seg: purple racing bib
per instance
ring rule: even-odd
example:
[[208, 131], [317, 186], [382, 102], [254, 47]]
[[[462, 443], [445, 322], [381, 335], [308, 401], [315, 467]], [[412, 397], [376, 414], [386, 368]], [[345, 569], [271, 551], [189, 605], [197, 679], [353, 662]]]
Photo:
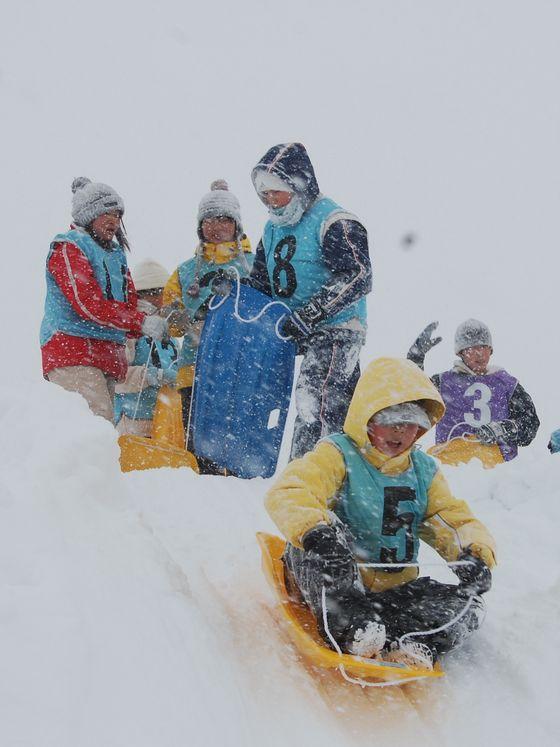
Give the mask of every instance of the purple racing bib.
[[[509, 418], [509, 402], [518, 381], [503, 370], [484, 375], [470, 375], [448, 371], [441, 375], [440, 392], [446, 406], [445, 417], [436, 425], [436, 443], [442, 443], [466, 435], [475, 433], [478, 428], [493, 421], [501, 421]], [[517, 454], [517, 446], [497, 442], [505, 462], [513, 459]]]

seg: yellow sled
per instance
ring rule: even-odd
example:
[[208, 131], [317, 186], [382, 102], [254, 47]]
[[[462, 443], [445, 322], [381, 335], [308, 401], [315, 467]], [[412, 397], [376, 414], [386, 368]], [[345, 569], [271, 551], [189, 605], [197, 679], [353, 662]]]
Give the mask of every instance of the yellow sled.
[[290, 597], [286, 587], [282, 557], [286, 543], [279, 537], [259, 532], [257, 538], [262, 554], [262, 565], [263, 571], [279, 602], [279, 608], [286, 626], [289, 636], [300, 653], [313, 664], [322, 669], [341, 669], [348, 676], [359, 679], [403, 684], [412, 679], [425, 678], [437, 678], [443, 676], [443, 672], [437, 663], [434, 670], [418, 669], [410, 668], [403, 665], [358, 657], [347, 654], [339, 654], [327, 647], [318, 631], [314, 617], [308, 607], [302, 602], [295, 601]]
[[122, 472], [165, 467], [189, 467], [198, 473], [198, 466], [195, 456], [185, 449], [185, 439], [181, 411], [181, 398], [179, 393], [170, 387], [164, 386], [159, 391], [153, 418], [152, 438], [130, 435], [121, 435], [118, 440], [121, 452], [120, 457], [120, 464]]
[[468, 438], [456, 438], [446, 442], [436, 444], [427, 450], [429, 454], [435, 457], [443, 463], [453, 466], [456, 466], [463, 463], [467, 463], [473, 459], [479, 459], [485, 469], [491, 469], [504, 461], [500, 449], [496, 444], [490, 445], [486, 445], [482, 444], [475, 439], [467, 437]]

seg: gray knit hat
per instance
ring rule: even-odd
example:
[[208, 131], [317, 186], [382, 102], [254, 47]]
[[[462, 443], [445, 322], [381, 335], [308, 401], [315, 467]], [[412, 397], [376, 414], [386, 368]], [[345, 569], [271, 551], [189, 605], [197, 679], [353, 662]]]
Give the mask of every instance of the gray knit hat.
[[220, 217], [224, 216], [233, 219], [237, 225], [236, 238], [239, 239], [243, 234], [243, 230], [241, 216], [240, 204], [237, 198], [233, 193], [229, 191], [229, 186], [225, 180], [221, 179], [213, 182], [210, 186], [211, 191], [203, 196], [200, 202], [198, 212], [198, 230], [200, 235], [202, 221], [207, 218]]
[[82, 227], [86, 227], [99, 216], [114, 211], [124, 214], [124, 202], [118, 193], [108, 185], [92, 181], [86, 177], [79, 177], [73, 180], [72, 187], [73, 196], [72, 203], [72, 217], [75, 224]]
[[455, 353], [458, 354], [466, 348], [478, 346], [487, 346], [492, 347], [492, 337], [488, 326], [482, 322], [471, 317], [459, 325], [455, 334]]

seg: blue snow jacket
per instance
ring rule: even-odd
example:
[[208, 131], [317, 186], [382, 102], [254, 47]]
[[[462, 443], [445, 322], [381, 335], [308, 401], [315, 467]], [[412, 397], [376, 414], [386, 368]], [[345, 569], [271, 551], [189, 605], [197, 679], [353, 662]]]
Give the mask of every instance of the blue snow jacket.
[[284, 301], [293, 311], [320, 310], [317, 327], [339, 326], [355, 318], [365, 327], [366, 317], [365, 297], [372, 289], [372, 275], [366, 230], [357, 218], [320, 193], [313, 167], [304, 146], [298, 143], [276, 145], [268, 151], [253, 170], [253, 181], [260, 170], [265, 170], [286, 182], [303, 201], [306, 210], [296, 225], [278, 225], [269, 220], [257, 249], [249, 284], [273, 298]]

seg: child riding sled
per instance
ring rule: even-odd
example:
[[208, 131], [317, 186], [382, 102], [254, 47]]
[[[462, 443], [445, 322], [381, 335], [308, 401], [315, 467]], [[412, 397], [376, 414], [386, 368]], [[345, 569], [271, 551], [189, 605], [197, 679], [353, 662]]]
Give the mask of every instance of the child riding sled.
[[[436, 427], [436, 445], [430, 452], [447, 464], [467, 462], [476, 457], [487, 467], [493, 467], [500, 463], [514, 459], [518, 453], [518, 447], [529, 445], [535, 437], [540, 424], [531, 398], [516, 378], [500, 367], [488, 364], [493, 352], [492, 336], [486, 324], [475, 319], [468, 319], [457, 328], [455, 336], [455, 352], [458, 356], [451, 370], [430, 377], [446, 404], [446, 413]], [[423, 369], [425, 356], [442, 338], [431, 338], [438, 322], [434, 322], [425, 328], [408, 352], [407, 357]]]
[[[409, 361], [385, 358], [372, 362], [358, 381], [342, 431], [321, 440], [313, 451], [290, 463], [266, 497], [266, 508], [288, 542], [284, 557], [288, 585], [301, 595], [315, 616], [320, 631], [328, 646], [330, 634], [343, 652], [430, 668], [435, 657], [459, 644], [480, 626], [484, 605], [480, 595], [489, 590], [495, 558], [493, 538], [464, 503], [453, 496], [435, 460], [414, 447], [415, 441], [441, 419], [445, 409], [440, 395], [425, 374]], [[453, 568], [460, 581], [459, 585], [441, 584], [427, 577], [418, 578], [417, 560], [420, 538], [432, 546], [447, 562], [464, 561]]]

